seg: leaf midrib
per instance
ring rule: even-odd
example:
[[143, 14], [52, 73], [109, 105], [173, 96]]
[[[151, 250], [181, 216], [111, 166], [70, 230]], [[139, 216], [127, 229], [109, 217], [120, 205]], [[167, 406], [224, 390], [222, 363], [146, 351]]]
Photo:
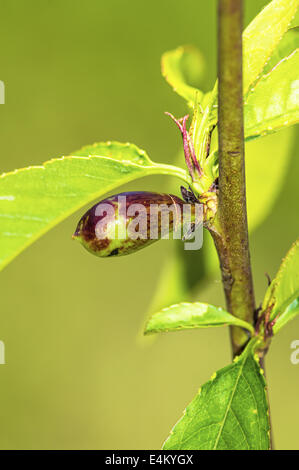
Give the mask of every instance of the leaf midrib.
[[[236, 381], [235, 385], [232, 391], [230, 399], [223, 419], [214, 445], [213, 450], [216, 450], [218, 444], [226, 421], [227, 419], [228, 413], [231, 406], [232, 401], [238, 384], [241, 376], [242, 371], [244, 367], [247, 357], [246, 358], [241, 365], [240, 368]], [[248, 443], [246, 439], [247, 445]]]

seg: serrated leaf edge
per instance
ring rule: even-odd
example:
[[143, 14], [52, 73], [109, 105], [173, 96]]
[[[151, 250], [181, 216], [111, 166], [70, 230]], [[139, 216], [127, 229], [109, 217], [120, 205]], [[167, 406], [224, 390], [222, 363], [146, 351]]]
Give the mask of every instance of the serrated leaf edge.
[[[255, 350], [259, 342], [258, 338], [251, 339], [246, 348], [241, 355], [235, 357], [232, 364], [230, 364], [219, 370], [222, 371], [228, 368], [233, 364], [239, 362], [245, 354], [244, 366], [239, 370], [242, 371], [248, 357], [249, 357], [250, 353], [258, 366], [259, 376], [262, 381], [265, 399], [267, 406], [267, 417], [268, 427], [267, 431], [268, 439], [268, 450], [270, 450], [271, 442], [270, 418], [267, 391], [267, 384], [266, 384], [264, 372], [260, 365], [258, 354], [255, 353]], [[183, 418], [189, 412], [188, 407], [191, 401], [183, 411], [181, 418], [175, 423], [165, 441], [163, 442], [162, 449], [163, 450], [165, 445], [172, 435], [174, 435], [175, 429], [176, 427]], [[216, 378], [219, 371], [215, 371], [212, 375], [208, 381], [204, 385], [211, 384]], [[192, 401], [201, 394], [202, 387], [201, 386]], [[238, 380], [240, 375], [238, 374]]]

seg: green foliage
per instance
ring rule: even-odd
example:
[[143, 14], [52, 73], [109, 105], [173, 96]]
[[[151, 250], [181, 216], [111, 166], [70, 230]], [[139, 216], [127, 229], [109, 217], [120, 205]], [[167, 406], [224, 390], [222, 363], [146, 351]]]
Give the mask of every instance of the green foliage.
[[273, 327], [273, 333], [276, 334], [279, 332], [282, 327], [283, 327], [292, 320], [299, 314], [299, 298], [297, 298], [290, 304], [278, 318], [276, 322]]
[[255, 340], [252, 340], [243, 353], [230, 365], [218, 371], [199, 391], [197, 395], [186, 409], [182, 418], [175, 426], [165, 443], [163, 449], [190, 450], [269, 450], [269, 430], [268, 407], [265, 388], [265, 380], [257, 360], [253, 353]]
[[266, 64], [263, 70], [263, 74], [266, 74], [272, 70], [281, 60], [290, 55], [297, 49], [299, 48], [299, 27], [297, 26], [289, 29], [283, 37], [267, 63]]
[[[244, 93], [244, 131], [246, 140], [266, 135], [299, 122], [299, 104], [298, 100], [299, 84], [297, 75], [298, 65], [298, 56], [299, 34], [297, 29], [287, 31], [286, 38], [281, 47], [276, 50], [264, 69], [263, 73], [251, 88], [247, 94]], [[206, 118], [206, 127], [217, 121], [215, 105], [210, 106], [211, 93], [204, 95], [200, 93], [196, 94], [196, 90], [190, 86], [179, 68], [181, 63], [175, 59], [182, 48], [167, 52], [163, 57], [167, 56], [167, 63], [171, 63], [172, 76], [180, 76], [180, 81], [167, 79], [177, 93], [184, 97], [189, 104], [197, 105], [196, 97], [203, 111], [197, 110], [198, 115], [194, 138], [194, 144], [198, 154], [206, 129], [197, 130], [201, 125], [204, 112], [208, 111]], [[247, 64], [248, 56], [244, 55], [244, 64]], [[194, 57], [198, 56], [193, 49]], [[166, 64], [163, 69], [167, 69]]]
[[199, 83], [202, 77], [204, 70], [204, 60], [199, 50], [193, 46], [181, 46], [174, 50], [164, 53], [161, 60], [161, 66], [162, 74], [173, 90], [186, 100], [191, 107], [194, 107], [196, 99], [201, 103], [203, 96], [203, 92], [193, 86], [189, 83]]
[[[250, 24], [243, 33], [243, 49], [244, 111], [244, 131], [246, 139], [262, 136], [298, 122], [299, 116], [299, 105], [298, 100], [299, 84], [296, 73], [298, 68], [298, 54], [291, 55], [299, 46], [298, 29], [294, 28], [287, 31], [290, 23], [299, 5], [299, 0], [273, 0]], [[217, 109], [214, 105], [214, 97], [216, 97], [217, 83], [214, 89], [211, 106], [209, 102], [211, 94], [205, 94], [190, 85], [190, 77], [196, 77], [196, 66], [198, 67], [197, 78], [201, 78], [203, 67], [200, 51], [190, 46], [182, 46], [174, 50], [166, 52], [162, 58], [162, 74], [177, 93], [185, 99], [189, 105], [197, 107], [198, 102], [203, 110], [198, 115], [198, 127], [200, 127], [202, 115], [209, 106], [206, 127], [217, 121]], [[200, 132], [195, 133], [194, 144], [197, 151], [205, 134], [205, 128]], [[288, 56], [290, 58], [272, 70], [279, 62]], [[196, 142], [198, 134], [200, 142]]]
[[246, 136], [250, 137], [262, 135], [275, 131], [283, 127], [297, 123], [299, 119], [299, 81], [298, 77], [299, 61], [299, 50], [297, 50], [277, 64], [275, 68], [267, 74], [263, 75], [252, 90], [247, 96], [244, 108], [245, 116], [245, 128]]
[[145, 334], [172, 331], [182, 330], [194, 328], [201, 328], [232, 325], [243, 327], [252, 332], [254, 331], [252, 326], [246, 322], [235, 317], [223, 309], [212, 305], [198, 302], [192, 303], [184, 302], [163, 309], [152, 316], [146, 325]]
[[1, 221], [0, 242], [0, 268], [4, 267], [16, 256], [34, 241], [47, 231], [84, 205], [120, 185], [141, 177], [154, 174], [170, 174], [181, 178], [188, 183], [189, 177], [184, 170], [172, 166], [153, 163], [144, 151], [131, 144], [120, 144], [116, 142], [106, 143], [101, 143], [86, 147], [77, 152], [73, 156], [50, 160], [41, 166], [30, 167], [1, 175], [0, 180], [0, 217]]
[[293, 245], [282, 262], [277, 274], [271, 283], [266, 293], [263, 305], [263, 312], [270, 311], [270, 320], [276, 319], [276, 322], [274, 332], [276, 332], [299, 313], [297, 298], [299, 297], [299, 239]]
[[260, 76], [267, 62], [273, 54], [282, 37], [289, 27], [299, 5], [299, 0], [272, 0], [256, 17], [245, 30], [243, 34], [243, 54], [244, 58], [243, 73], [243, 81], [244, 95], [248, 92], [250, 88]]

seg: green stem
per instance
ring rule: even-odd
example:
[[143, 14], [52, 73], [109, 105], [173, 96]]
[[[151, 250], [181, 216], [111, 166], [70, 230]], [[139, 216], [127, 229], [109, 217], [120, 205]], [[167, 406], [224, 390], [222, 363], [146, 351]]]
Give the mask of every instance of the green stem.
[[[243, 0], [218, 0], [218, 72], [219, 82], [218, 95], [219, 105], [218, 112], [219, 174], [219, 204], [214, 226], [211, 231], [219, 257], [226, 300], [228, 310], [235, 316], [249, 323], [254, 324], [254, 317], [255, 303], [249, 250], [246, 199], [244, 146], [243, 107], [242, 67], [242, 22]], [[237, 327], [231, 327], [231, 340], [233, 355], [240, 354], [248, 339], [244, 331]], [[260, 364], [264, 369], [264, 357], [260, 358]], [[273, 448], [272, 433], [272, 426], [270, 426], [271, 432], [271, 448]]]
[[[228, 310], [235, 316], [249, 323], [253, 323], [255, 304], [249, 250], [246, 203], [244, 148], [242, 68], [242, 0], [218, 0], [218, 43], [219, 109], [218, 113], [219, 129], [219, 206], [215, 223], [216, 231], [212, 233], [219, 257], [226, 300]], [[233, 353], [235, 355], [241, 352], [248, 339], [244, 331], [236, 327], [231, 327], [231, 338]]]

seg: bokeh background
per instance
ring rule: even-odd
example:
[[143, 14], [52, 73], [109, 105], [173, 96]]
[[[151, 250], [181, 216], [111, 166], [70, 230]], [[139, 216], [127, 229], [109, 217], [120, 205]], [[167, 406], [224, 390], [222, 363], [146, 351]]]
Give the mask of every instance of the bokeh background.
[[[0, 448], [8, 449], [158, 449], [187, 404], [212, 373], [230, 362], [228, 330], [218, 329], [175, 333], [161, 336], [154, 341], [143, 341], [140, 335], [164, 262], [171, 251], [171, 242], [163, 241], [134, 255], [118, 259], [102, 260], [91, 256], [70, 238], [82, 210], [55, 228], [22, 254], [1, 273], [0, 290], [1, 294], [0, 339], [5, 342], [7, 365], [0, 365]], [[193, 1], [153, 0], [149, 2], [117, 0], [2, 0], [0, 20], [1, 77], [6, 86], [6, 104], [1, 106], [0, 149], [2, 171], [39, 163], [56, 156], [66, 155], [86, 144], [106, 140], [130, 141], [147, 150], [153, 160], [173, 162], [181, 142], [177, 131], [163, 113], [166, 109], [179, 116], [185, 112], [184, 102], [172, 92], [160, 75], [160, 57], [163, 52], [179, 45], [192, 43], [200, 48], [206, 59], [206, 75], [202, 85], [206, 90], [213, 85], [216, 74], [216, 1]], [[291, 155], [284, 182], [268, 216], [250, 236], [257, 302], [260, 302], [267, 284], [265, 271], [273, 277], [283, 255], [298, 236], [298, 210], [299, 140], [298, 133], [288, 147]], [[291, 341], [299, 338], [299, 318], [283, 330], [275, 340], [266, 361], [276, 448], [299, 449], [298, 425], [299, 415], [298, 395], [299, 367], [290, 363]], [[223, 306], [222, 289], [218, 272], [197, 287], [194, 297]], [[163, 189], [170, 183], [165, 176], [139, 180], [125, 189]], [[269, 144], [273, 150], [273, 161], [283, 155], [280, 143], [284, 137], [265, 138], [257, 159], [263, 162], [263, 150]], [[246, 0], [245, 24], [267, 3], [262, 0]], [[272, 184], [265, 169], [264, 181], [256, 181], [255, 204], [264, 205], [257, 193], [262, 184]], [[273, 163], [268, 157], [265, 168]]]

